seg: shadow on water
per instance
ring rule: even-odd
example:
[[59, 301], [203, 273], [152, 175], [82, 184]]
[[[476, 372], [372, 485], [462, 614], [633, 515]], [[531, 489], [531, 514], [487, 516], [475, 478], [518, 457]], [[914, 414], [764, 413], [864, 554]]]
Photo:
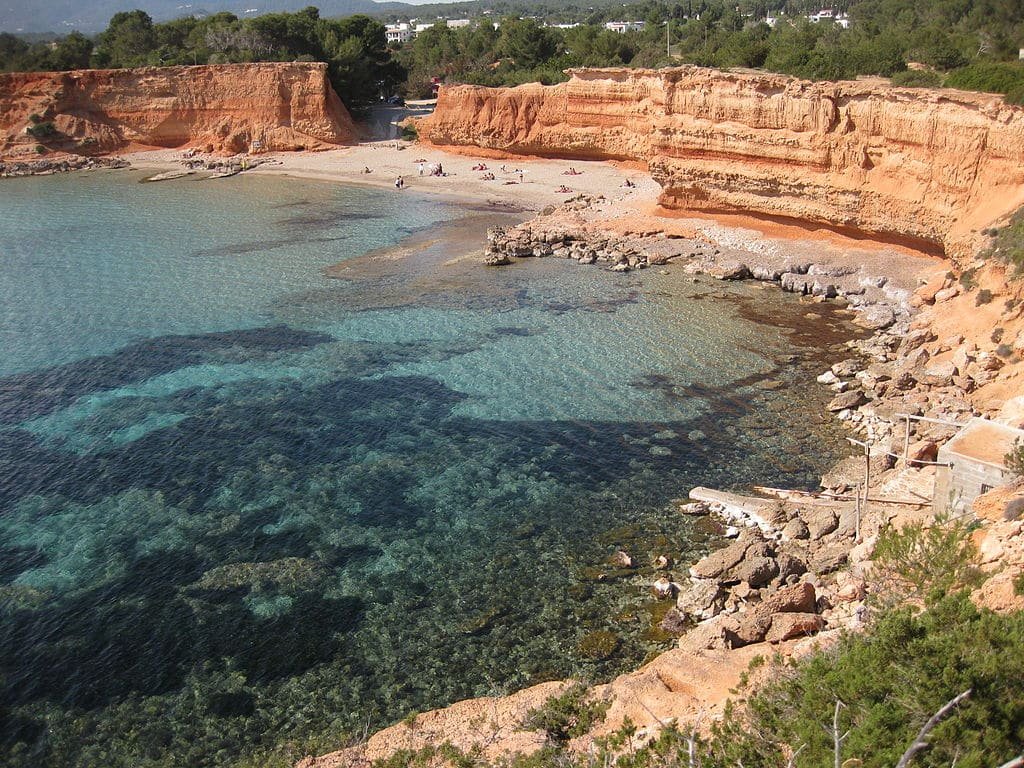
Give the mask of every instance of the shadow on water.
[[14, 374], [0, 378], [0, 424], [14, 424], [65, 408], [82, 395], [116, 388], [185, 367], [210, 362], [228, 361], [243, 356], [248, 359], [257, 354], [307, 348], [334, 340], [326, 334], [295, 329], [282, 325], [242, 330], [162, 337], [136, 342], [108, 355], [88, 358], [57, 367]]
[[[407, 711], [485, 692], [489, 680], [523, 684], [578, 673], [601, 676], [617, 671], [625, 656], [599, 663], [573, 658], [579, 635], [607, 625], [622, 588], [584, 582], [577, 574], [607, 555], [608, 542], [628, 541], [641, 509], [656, 510], [687, 485], [733, 486], [740, 477], [752, 482], [810, 485], [831, 454], [812, 434], [786, 431], [803, 418], [757, 387], [788, 372], [780, 367], [712, 388], [653, 373], [633, 385], [703, 404], [692, 417], [667, 422], [578, 420], [484, 420], [454, 412], [467, 396], [428, 376], [386, 376], [389, 366], [464, 354], [490, 339], [544, 332], [504, 325], [467, 341], [350, 346], [347, 372], [324, 384], [291, 379], [233, 382], [227, 397], [217, 388], [197, 388], [146, 399], [153, 412], [186, 413], [183, 420], [85, 455], [53, 447], [23, 429], [0, 430], [0, 535], [13, 537], [0, 552], [0, 725], [8, 738], [43, 739], [44, 728], [17, 708], [47, 705], [104, 711], [134, 696], [176, 697], [193, 682], [236, 672], [244, 676], [243, 688], [219, 687], [204, 698], [201, 711], [173, 714], [196, 728], [208, 718], [249, 717], [250, 741], [280, 738], [262, 719], [275, 705], [267, 687], [311, 674], [319, 692], [338, 685], [358, 716], [380, 724]], [[85, 395], [206, 361], [263, 359], [331, 341], [331, 336], [282, 328], [155, 339], [116, 353], [0, 381], [0, 411], [8, 424], [57, 410]], [[125, 397], [82, 427], [101, 436], [124, 426], [125, 410], [141, 406]], [[75, 548], [45, 532], [61, 529], [69, 504], [96, 529], [75, 528]], [[644, 523], [687, 537], [679, 521], [651, 513]], [[768, 439], [749, 436], [754, 419], [772, 424]], [[28, 586], [55, 571], [67, 586]], [[637, 662], [649, 649], [632, 638], [624, 646]], [[303, 692], [321, 718], [331, 705]], [[684, 549], [666, 534], [656, 546]], [[612, 526], [623, 528], [604, 544], [598, 539]], [[573, 590], [573, 599], [543, 600]], [[776, 462], [793, 455], [791, 470]]]

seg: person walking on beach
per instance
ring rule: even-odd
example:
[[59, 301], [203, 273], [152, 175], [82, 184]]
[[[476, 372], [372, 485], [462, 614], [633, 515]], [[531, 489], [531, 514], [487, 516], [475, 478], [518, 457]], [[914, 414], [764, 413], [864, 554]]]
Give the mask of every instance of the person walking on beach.
[[404, 179], [402, 176], [398, 176], [395, 181], [395, 187], [398, 189], [403, 189], [405, 185], [404, 183]]

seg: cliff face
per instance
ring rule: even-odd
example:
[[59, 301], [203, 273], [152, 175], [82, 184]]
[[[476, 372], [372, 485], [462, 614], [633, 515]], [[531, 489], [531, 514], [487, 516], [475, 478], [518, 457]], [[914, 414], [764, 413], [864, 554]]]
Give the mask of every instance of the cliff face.
[[815, 83], [769, 74], [727, 73], [692, 66], [666, 70], [572, 70], [570, 82], [553, 86], [528, 85], [506, 90], [463, 86], [442, 89], [435, 114], [420, 123], [420, 137], [437, 145], [478, 146], [515, 154], [646, 161], [663, 190], [661, 203], [668, 208], [737, 211], [791, 218], [937, 245], [956, 257], [973, 252], [978, 231], [1024, 203], [1024, 110], [1005, 105], [1000, 97], [947, 90], [899, 89], [877, 81]]
[[[35, 73], [0, 74], [0, 158], [35, 156], [36, 145], [79, 154], [98, 154], [134, 147], [198, 147], [205, 150], [232, 153], [250, 149], [259, 141], [264, 151], [319, 148], [351, 141], [355, 132], [349, 114], [329, 84], [324, 63], [261, 63], [251, 64]], [[38, 115], [42, 122], [52, 122], [59, 134], [38, 138], [25, 134], [32, 115]]]

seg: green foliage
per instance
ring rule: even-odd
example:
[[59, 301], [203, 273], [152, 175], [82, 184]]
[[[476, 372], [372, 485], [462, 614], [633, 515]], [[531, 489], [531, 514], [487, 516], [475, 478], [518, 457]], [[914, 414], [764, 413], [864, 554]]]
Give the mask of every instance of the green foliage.
[[603, 720], [609, 702], [593, 701], [588, 695], [588, 688], [582, 684], [574, 684], [563, 693], [550, 698], [539, 708], [529, 711], [524, 720], [524, 728], [531, 730], [544, 730], [554, 743], [563, 743], [590, 730], [593, 725]]
[[157, 38], [151, 17], [141, 9], [127, 12], [121, 12], [114, 15], [105, 31], [99, 36], [96, 51], [96, 61], [98, 65], [119, 68], [145, 65], [148, 61], [148, 56], [156, 47]]
[[736, 765], [738, 758], [747, 767], [784, 765], [780, 745], [805, 745], [799, 764], [808, 766], [832, 764], [833, 753], [831, 726], [836, 699], [846, 704], [840, 711], [840, 728], [851, 732], [843, 747], [843, 758], [858, 757], [869, 768], [894, 765], [924, 722], [947, 701], [969, 688], [973, 692], [969, 700], [930, 734], [931, 749], [916, 760], [916, 766], [948, 766], [956, 759], [957, 765], [984, 768], [1017, 754], [1024, 720], [1024, 614], [1002, 616], [977, 610], [963, 594], [944, 598], [918, 617], [906, 608], [881, 618], [870, 636], [848, 637], [835, 651], [817, 655], [792, 667], [780, 669], [774, 681], [751, 698], [745, 715], [732, 711], [720, 726], [710, 747], [714, 757], [704, 765]]
[[994, 235], [992, 245], [983, 255], [987, 257], [994, 258], [1013, 266], [1015, 275], [1019, 277], [1024, 271], [1024, 207], [1014, 213], [1006, 226], [996, 229]]
[[52, 121], [41, 121], [34, 122], [26, 128], [26, 133], [35, 138], [40, 139], [47, 139], [56, 137], [59, 133]]
[[965, 291], [970, 291], [977, 287], [977, 277], [978, 269], [972, 267], [962, 272], [959, 277], [959, 282]]
[[1019, 439], [1015, 441], [1012, 450], [1005, 455], [1004, 461], [1005, 467], [1018, 476], [1024, 476], [1024, 443]]
[[926, 70], [906, 70], [902, 72], [898, 72], [892, 76], [891, 81], [894, 86], [928, 88], [936, 88], [942, 86], [942, 78], [938, 73]]
[[952, 72], [946, 82], [947, 87], [1002, 94], [1017, 94], [1024, 86], [1024, 63], [1011, 62], [979, 61]]
[[977, 580], [976, 552], [970, 537], [970, 527], [963, 518], [951, 519], [939, 516], [928, 526], [921, 523], [909, 524], [898, 530], [887, 528], [880, 535], [875, 550], [875, 576], [880, 586], [876, 595], [884, 603], [901, 603], [909, 599], [923, 600], [933, 602], [950, 592], [972, 584]]
[[993, 293], [988, 289], [981, 289], [976, 296], [975, 300], [976, 306], [981, 306], [990, 303], [993, 299]]

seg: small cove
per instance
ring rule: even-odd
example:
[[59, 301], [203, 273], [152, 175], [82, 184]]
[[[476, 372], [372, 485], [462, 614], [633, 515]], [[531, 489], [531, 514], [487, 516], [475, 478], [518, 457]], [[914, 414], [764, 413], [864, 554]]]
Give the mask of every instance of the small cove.
[[[668, 642], [651, 629], [646, 575], [617, 575], [604, 565], [613, 550], [626, 547], [642, 564], [665, 552], [685, 564], [705, 540], [669, 504], [689, 486], [810, 485], [846, 449], [840, 428], [821, 414], [830, 393], [810, 383], [834, 346], [852, 334], [842, 317], [757, 286], [692, 280], [679, 272], [618, 275], [551, 258], [494, 270], [460, 258], [441, 224], [460, 219], [457, 237], [471, 241], [502, 216], [388, 191], [268, 177], [137, 185], [132, 174], [96, 173], [15, 181], [1, 186], [0, 258], [5, 279], [0, 294], [0, 640], [2, 761], [14, 765], [229, 765], [255, 753], [298, 756], [422, 709], [573, 675], [599, 679], [634, 665]], [[597, 659], [581, 650], [594, 631], [614, 631], [621, 643], [616, 655]], [[389, 261], [387, 250], [404, 243], [407, 254]]]

